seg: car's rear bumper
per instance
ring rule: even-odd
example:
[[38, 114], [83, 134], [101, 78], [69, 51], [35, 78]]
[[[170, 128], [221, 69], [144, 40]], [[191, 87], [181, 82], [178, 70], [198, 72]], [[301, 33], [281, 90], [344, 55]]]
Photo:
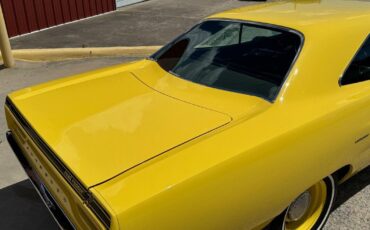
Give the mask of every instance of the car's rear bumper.
[[53, 197], [48, 191], [47, 189], [38, 178], [40, 178], [36, 171], [32, 168], [30, 164], [23, 154], [21, 149], [15, 140], [11, 131], [6, 133], [7, 139], [11, 147], [23, 168], [45, 205], [61, 229], [75, 229], [72, 223], [68, 219]]

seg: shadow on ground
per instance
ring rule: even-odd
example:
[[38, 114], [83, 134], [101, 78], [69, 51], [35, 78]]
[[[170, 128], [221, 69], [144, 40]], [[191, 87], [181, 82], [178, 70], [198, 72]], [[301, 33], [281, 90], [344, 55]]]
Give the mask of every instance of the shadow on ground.
[[336, 201], [333, 208], [334, 210], [344, 203], [349, 199], [355, 195], [369, 185], [370, 185], [370, 166], [369, 166], [354, 176], [350, 179], [339, 186]]
[[4, 188], [0, 190], [0, 229], [5, 230], [20, 230], [27, 229], [31, 230], [48, 229], [52, 230], [54, 229], [58, 229], [58, 227], [51, 216], [36, 192], [29, 180], [25, 180], [20, 182]]
[[[28, 180], [25, 180], [7, 187], [0, 190], [0, 229], [10, 229], [14, 230], [27, 229], [33, 230], [44, 229], [58, 229], [56, 224], [45, 207], [32, 185]], [[337, 199], [334, 209], [338, 208], [342, 204], [355, 195], [367, 186], [370, 185], [370, 166], [340, 186]]]

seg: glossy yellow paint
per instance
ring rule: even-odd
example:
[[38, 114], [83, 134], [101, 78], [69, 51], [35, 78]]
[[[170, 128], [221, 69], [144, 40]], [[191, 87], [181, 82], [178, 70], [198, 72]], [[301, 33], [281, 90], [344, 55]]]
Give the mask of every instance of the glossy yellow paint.
[[[154, 91], [139, 81], [132, 73], [120, 73], [107, 75], [103, 73], [93, 74], [75, 81], [71, 81], [46, 87], [39, 90], [30, 88], [30, 92], [19, 96], [11, 96], [15, 104], [21, 109], [22, 113], [35, 128], [39, 136], [43, 138], [71, 170], [88, 187], [92, 186], [125, 171], [138, 164], [180, 144], [228, 123], [232, 119], [224, 114], [177, 100]], [[176, 126], [176, 131], [172, 130]]]
[[339, 79], [370, 31], [370, 4], [359, 1], [299, 1], [275, 2], [242, 8], [211, 16], [210, 19], [246, 20], [287, 27], [300, 32], [305, 38], [303, 48], [286, 81], [276, 101], [272, 104], [258, 98], [205, 87], [175, 77], [165, 72], [154, 61], [146, 60], [95, 71], [29, 88], [11, 94], [10, 98], [38, 133], [112, 215], [112, 229], [250, 229], [262, 226], [279, 214], [300, 194], [322, 179], [344, 166], [350, 165], [353, 173], [370, 164], [370, 144], [369, 137], [357, 143], [358, 139], [370, 133], [370, 81], [340, 87]]

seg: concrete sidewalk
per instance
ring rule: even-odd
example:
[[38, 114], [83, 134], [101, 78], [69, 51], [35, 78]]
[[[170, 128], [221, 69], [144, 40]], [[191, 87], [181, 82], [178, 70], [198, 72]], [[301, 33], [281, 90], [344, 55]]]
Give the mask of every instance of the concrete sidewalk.
[[115, 12], [64, 25], [27, 35], [11, 39], [12, 49], [45, 48], [88, 47], [132, 46], [159, 45], [163, 45], [178, 35], [183, 32], [208, 15], [225, 10], [256, 3], [247, 1], [229, 0], [149, 0], [149, 1], [133, 5], [119, 9]]

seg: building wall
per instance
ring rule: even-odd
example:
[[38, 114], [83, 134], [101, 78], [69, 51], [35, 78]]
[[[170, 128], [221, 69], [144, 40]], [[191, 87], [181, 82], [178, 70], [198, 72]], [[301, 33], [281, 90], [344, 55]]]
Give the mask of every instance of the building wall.
[[23, 34], [28, 33], [46, 28], [65, 23], [96, 15], [115, 10], [116, 8], [115, 0], [0, 0], [3, 10], [5, 20], [9, 36], [12, 37]]

